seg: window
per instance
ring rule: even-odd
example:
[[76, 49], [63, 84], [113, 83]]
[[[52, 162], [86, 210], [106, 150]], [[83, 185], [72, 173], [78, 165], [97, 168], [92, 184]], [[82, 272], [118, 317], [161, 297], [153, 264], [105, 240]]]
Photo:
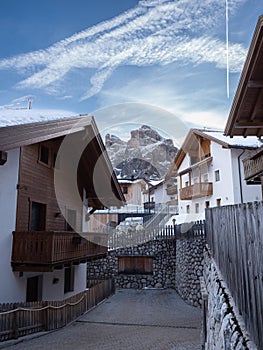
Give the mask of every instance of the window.
[[211, 202], [207, 201], [205, 203], [205, 208], [209, 208], [210, 207], [210, 203]]
[[217, 206], [221, 206], [221, 198], [217, 198], [219, 199], [216, 199], [216, 202]]
[[220, 181], [220, 174], [219, 170], [216, 170], [215, 173], [215, 180], [216, 182]]
[[72, 266], [70, 267], [65, 268], [64, 273], [64, 293], [66, 293], [74, 290], [74, 267]]
[[118, 273], [121, 274], [153, 274], [153, 258], [148, 256], [123, 256], [118, 258]]
[[190, 211], [190, 205], [187, 205], [186, 208], [186, 213], [188, 213], [189, 215]]
[[46, 205], [41, 203], [33, 202], [31, 204], [30, 223], [30, 231], [45, 231], [46, 219]]
[[186, 181], [185, 183], [185, 187], [188, 187], [189, 185], [189, 181]]
[[127, 186], [123, 186], [122, 189], [123, 194], [128, 194], [128, 187]]
[[39, 156], [39, 161], [44, 164], [49, 165], [49, 148], [43, 145], [40, 145]]
[[199, 203], [196, 203], [195, 206], [195, 213], [199, 213]]

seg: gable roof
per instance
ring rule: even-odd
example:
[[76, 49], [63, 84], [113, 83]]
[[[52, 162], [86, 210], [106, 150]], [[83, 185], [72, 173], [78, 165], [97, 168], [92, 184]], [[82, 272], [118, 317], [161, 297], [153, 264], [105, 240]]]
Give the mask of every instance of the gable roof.
[[69, 117], [66, 118], [52, 120], [38, 121], [36, 122], [15, 124], [8, 126], [0, 127], [0, 151], [5, 151], [16, 148], [48, 140], [73, 133], [83, 130], [90, 125], [95, 124], [92, 116], [86, 115], [81, 116]]
[[[0, 151], [5, 151], [61, 137], [74, 135], [78, 133], [75, 140], [82, 138], [82, 142], [87, 146], [84, 150], [80, 158], [78, 168], [78, 175], [79, 185], [86, 189], [89, 197], [92, 198], [92, 207], [99, 208], [106, 203], [110, 206], [119, 206], [124, 204], [125, 200], [115, 174], [113, 170], [112, 165], [93, 116], [87, 115], [74, 116], [76, 117], [55, 119], [15, 125], [0, 127]], [[97, 165], [98, 159], [100, 164], [101, 170], [100, 174], [105, 182], [110, 184], [104, 192], [105, 197], [102, 204], [102, 199], [98, 198], [94, 184], [94, 170]]]
[[207, 139], [216, 143], [220, 145], [224, 148], [228, 148], [251, 149], [255, 149], [259, 147], [258, 141], [256, 137], [252, 137], [244, 139], [243, 137], [232, 139], [224, 135], [222, 131], [214, 130], [210, 130], [190, 129], [183, 143], [176, 156], [174, 161], [171, 166], [167, 174], [166, 178], [173, 177], [180, 166], [186, 154], [191, 146], [195, 141], [197, 136]]
[[225, 134], [229, 136], [247, 136], [252, 135], [259, 136], [263, 136], [263, 107], [262, 103], [263, 95], [263, 15], [261, 15], [258, 20], [242, 72], [227, 122], [225, 129]]

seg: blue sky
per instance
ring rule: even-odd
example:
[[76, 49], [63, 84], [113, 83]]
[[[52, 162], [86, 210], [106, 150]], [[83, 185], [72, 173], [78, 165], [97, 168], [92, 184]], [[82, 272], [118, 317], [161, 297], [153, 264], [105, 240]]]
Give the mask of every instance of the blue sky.
[[33, 109], [55, 109], [71, 111], [76, 114], [93, 114], [100, 129], [117, 131], [135, 123], [151, 125], [173, 136], [180, 127], [196, 126], [201, 127], [224, 128], [246, 55], [258, 17], [263, 13], [263, 3], [257, 0], [228, 0], [229, 16], [229, 98], [227, 94], [226, 5], [226, 0], [205, 0], [201, 1], [185, 0], [111, 0], [66, 0], [0, 0], [0, 107], [14, 108], [26, 106], [28, 96], [33, 99]]

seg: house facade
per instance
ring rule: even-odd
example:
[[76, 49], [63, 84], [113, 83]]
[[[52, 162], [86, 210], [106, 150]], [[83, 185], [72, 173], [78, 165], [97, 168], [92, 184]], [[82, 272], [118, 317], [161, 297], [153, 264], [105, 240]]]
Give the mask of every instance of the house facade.
[[[86, 262], [95, 257], [105, 256], [107, 253], [106, 236], [91, 237], [86, 231], [88, 215], [87, 210], [92, 212], [105, 206], [105, 203], [120, 206], [124, 199], [112, 169], [99, 133], [93, 118], [89, 116], [82, 116], [42, 122], [33, 122], [28, 124], [14, 125], [0, 128], [0, 212], [1, 222], [0, 249], [0, 271], [3, 282], [0, 286], [0, 302], [9, 302], [49, 300], [63, 300], [86, 289]], [[90, 139], [83, 147], [83, 151], [79, 157], [77, 170], [71, 171], [76, 174], [77, 184], [71, 183], [71, 179], [65, 171], [63, 155], [59, 152], [67, 136], [72, 141], [79, 139], [84, 140], [87, 133]], [[103, 199], [97, 194], [94, 182], [92, 181], [94, 170], [100, 158], [101, 179], [111, 187], [111, 192], [105, 190]], [[56, 171], [65, 173], [64, 182], [68, 190], [58, 194], [55, 184]], [[74, 169], [74, 152], [65, 156], [69, 162], [67, 170]], [[76, 201], [70, 190], [76, 187], [80, 200]], [[64, 199], [63, 204], [59, 203], [59, 196]], [[76, 148], [73, 142], [71, 149]]]
[[182, 146], [177, 155], [170, 171], [173, 174], [177, 174], [178, 195], [178, 200], [179, 214], [176, 219], [177, 223], [187, 222], [205, 219], [205, 208], [257, 200], [262, 199], [257, 186], [250, 188], [244, 180], [242, 161], [249, 154], [258, 147], [256, 138], [232, 140], [224, 136], [223, 132], [193, 129], [189, 131]]

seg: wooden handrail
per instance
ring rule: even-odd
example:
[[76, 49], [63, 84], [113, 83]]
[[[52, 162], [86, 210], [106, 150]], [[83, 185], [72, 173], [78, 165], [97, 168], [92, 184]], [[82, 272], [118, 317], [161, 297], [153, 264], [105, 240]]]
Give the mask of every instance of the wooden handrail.
[[190, 186], [184, 187], [180, 189], [180, 199], [183, 200], [189, 200], [193, 198], [197, 198], [212, 195], [213, 193], [213, 183], [209, 182], [204, 182], [200, 183], [196, 183]]
[[32, 232], [13, 232], [12, 264], [18, 263], [21, 264], [52, 264], [64, 261], [84, 258], [89, 257], [95, 257], [107, 253], [108, 234], [84, 233], [80, 235], [74, 232], [37, 231]]

